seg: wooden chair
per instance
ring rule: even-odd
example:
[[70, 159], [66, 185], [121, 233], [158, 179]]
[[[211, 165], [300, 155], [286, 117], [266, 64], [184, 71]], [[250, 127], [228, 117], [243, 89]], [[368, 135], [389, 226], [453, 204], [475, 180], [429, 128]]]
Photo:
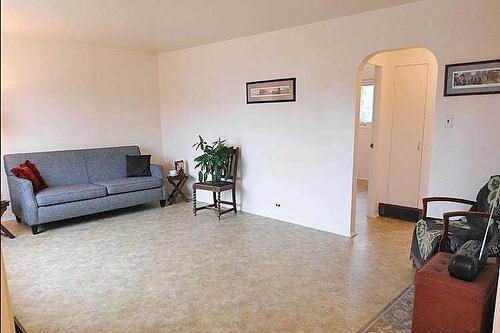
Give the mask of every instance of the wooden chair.
[[[198, 182], [193, 185], [193, 212], [195, 216], [198, 210], [209, 209], [217, 211], [219, 221], [222, 215], [232, 211], [237, 212], [236, 201], [236, 182], [239, 153], [239, 148], [234, 148], [230, 157], [230, 177], [225, 180], [218, 183], [206, 182]], [[196, 191], [198, 190], [212, 191], [213, 195], [213, 204], [211, 204], [199, 207], [196, 206]], [[232, 202], [221, 200], [221, 192], [227, 191], [232, 190]], [[229, 209], [221, 210], [221, 204], [230, 205], [233, 207]]]
[[[479, 217], [488, 220], [491, 214], [487, 212], [480, 212], [472, 210], [467, 211], [455, 211], [445, 212], [443, 215], [443, 225], [442, 236], [439, 245], [439, 252], [445, 252], [446, 248], [446, 242], [449, 236], [449, 232], [450, 218], [455, 217], [465, 217], [469, 218], [474, 217]], [[423, 199], [423, 204], [422, 219], [427, 219], [428, 203], [431, 202], [448, 202], [459, 203], [473, 206], [477, 203], [474, 201], [460, 198], [450, 197], [427, 197]], [[500, 221], [500, 216], [496, 215], [492, 216], [493, 221]]]

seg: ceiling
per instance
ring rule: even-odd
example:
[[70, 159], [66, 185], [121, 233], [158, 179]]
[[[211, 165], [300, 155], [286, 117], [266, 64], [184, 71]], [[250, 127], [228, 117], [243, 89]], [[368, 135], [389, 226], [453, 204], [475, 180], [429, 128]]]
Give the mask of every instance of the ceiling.
[[1, 0], [2, 33], [59, 39], [81, 43], [151, 52], [162, 52], [191, 47], [285, 28], [348, 15], [417, 1], [419, 0]]

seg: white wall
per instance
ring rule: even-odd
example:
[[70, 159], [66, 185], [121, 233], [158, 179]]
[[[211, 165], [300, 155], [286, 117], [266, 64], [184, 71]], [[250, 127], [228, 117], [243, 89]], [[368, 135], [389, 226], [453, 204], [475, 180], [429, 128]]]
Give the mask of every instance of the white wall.
[[[489, 175], [500, 169], [500, 154], [488, 153], [497, 150], [500, 95], [442, 97], [444, 64], [498, 58], [500, 54], [500, 2], [493, 0], [429, 0], [416, 3], [213, 44], [160, 55], [160, 84], [164, 153], [165, 160], [182, 157], [191, 162], [196, 154], [191, 147], [198, 133], [210, 140], [222, 136], [242, 148], [241, 198], [243, 210], [345, 235], [350, 235], [357, 70], [363, 59], [376, 51], [421, 46], [433, 51], [439, 64], [438, 82], [437, 115], [435, 120], [428, 193], [472, 197]], [[245, 81], [297, 76], [297, 103], [245, 105]], [[441, 124], [445, 113], [454, 113], [456, 127], [445, 130]], [[282, 202], [281, 209], [275, 208], [275, 202]]]
[[[143, 152], [153, 154], [153, 161], [162, 162], [161, 131], [159, 104], [157, 55], [62, 42], [21, 38], [2, 34], [1, 72], [2, 94], [1, 122], [2, 156], [7, 153], [24, 152], [137, 144], [142, 148]], [[2, 197], [8, 197], [8, 190], [2, 165]], [[5, 219], [13, 216], [5, 214]]]

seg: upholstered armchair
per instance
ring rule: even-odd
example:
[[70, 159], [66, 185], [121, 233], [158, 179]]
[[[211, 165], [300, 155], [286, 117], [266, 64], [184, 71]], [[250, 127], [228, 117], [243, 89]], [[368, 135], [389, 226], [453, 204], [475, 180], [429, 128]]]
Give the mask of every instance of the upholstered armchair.
[[[419, 268], [437, 252], [446, 252], [455, 253], [467, 240], [482, 240], [484, 236], [492, 208], [494, 208], [493, 219], [495, 222], [488, 232], [487, 245], [488, 255], [494, 257], [500, 257], [500, 175], [496, 175], [491, 177], [487, 184], [480, 190], [475, 201], [465, 199], [450, 197], [428, 197], [423, 199], [423, 204], [422, 217], [417, 223], [414, 230], [410, 257], [413, 261], [415, 267]], [[441, 219], [432, 218], [428, 216], [428, 207], [430, 202], [448, 202], [459, 203], [471, 206], [470, 210], [466, 211], [453, 211], [444, 213]]]

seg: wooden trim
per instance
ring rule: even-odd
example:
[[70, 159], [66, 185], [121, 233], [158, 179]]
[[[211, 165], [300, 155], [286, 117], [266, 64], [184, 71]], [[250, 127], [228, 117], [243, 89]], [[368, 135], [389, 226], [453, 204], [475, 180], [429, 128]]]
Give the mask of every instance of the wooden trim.
[[0, 319], [1, 327], [1, 333], [15, 333], [15, 326], [14, 321], [13, 310], [11, 302], [10, 295], [6, 273], [4, 263], [3, 252], [2, 254], [0, 250], [1, 272], [1, 321]]

